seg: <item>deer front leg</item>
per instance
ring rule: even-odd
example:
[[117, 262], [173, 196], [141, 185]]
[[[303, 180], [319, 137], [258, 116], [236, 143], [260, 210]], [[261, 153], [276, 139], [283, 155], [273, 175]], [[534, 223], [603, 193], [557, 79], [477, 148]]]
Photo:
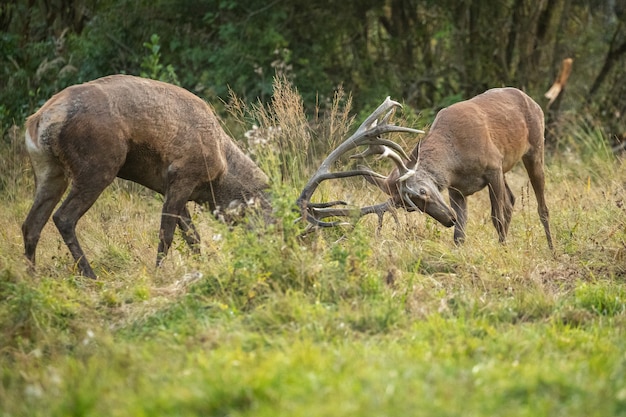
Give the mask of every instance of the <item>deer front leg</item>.
[[[156, 263], [157, 267], [161, 265], [171, 246], [176, 226], [183, 224], [181, 228], [184, 232], [189, 229], [190, 220], [186, 205], [193, 191], [194, 187], [193, 179], [180, 178], [174, 171], [169, 174], [168, 185], [162, 210], [162, 214], [159, 235], [159, 242]], [[182, 221], [183, 216], [187, 219]], [[193, 241], [195, 239], [187, 237]]]
[[512, 204], [508, 188], [502, 170], [498, 169], [490, 172], [487, 176], [488, 187], [491, 204], [491, 216], [493, 224], [498, 233], [500, 243], [505, 243], [512, 214]]
[[508, 228], [510, 224], [512, 216], [513, 209], [515, 201], [515, 197], [512, 192], [504, 176], [504, 183], [506, 192], [505, 208], [504, 212], [506, 228], [506, 232], [508, 235]]
[[200, 243], [200, 236], [196, 228], [191, 219], [190, 214], [185, 204], [181, 213], [178, 219], [178, 225], [182, 232], [184, 239], [194, 253], [198, 254], [200, 251], [199, 245]]
[[450, 202], [452, 208], [455, 212], [457, 221], [455, 225], [454, 232], [454, 243], [458, 245], [462, 244], [465, 240], [465, 228], [467, 220], [467, 205], [466, 198], [459, 191], [452, 189], [448, 190]]

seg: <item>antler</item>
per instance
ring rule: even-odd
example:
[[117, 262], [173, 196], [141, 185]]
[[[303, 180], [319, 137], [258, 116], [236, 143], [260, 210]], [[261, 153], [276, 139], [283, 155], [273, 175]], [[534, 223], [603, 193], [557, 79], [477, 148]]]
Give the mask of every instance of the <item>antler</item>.
[[392, 209], [394, 205], [391, 201], [358, 209], [342, 208], [333, 208], [337, 205], [347, 205], [345, 201], [337, 201], [325, 203], [313, 203], [309, 200], [319, 185], [325, 180], [358, 176], [363, 176], [386, 179], [387, 177], [360, 165], [356, 170], [336, 172], [331, 172], [331, 167], [342, 155], [360, 146], [369, 146], [366, 150], [350, 157], [363, 159], [368, 156], [377, 155], [379, 159], [387, 157], [395, 163], [399, 171], [398, 181], [403, 181], [414, 174], [414, 170], [407, 167], [404, 161], [410, 159], [398, 143], [382, 138], [381, 135], [392, 132], [413, 133], [425, 133], [420, 130], [389, 124], [389, 120], [396, 107], [402, 107], [401, 104], [388, 98], [363, 122], [356, 132], [329, 154], [306, 185], [297, 201], [302, 213], [302, 217], [315, 226], [324, 227], [331, 227], [346, 223], [342, 221], [327, 222], [322, 219], [330, 217], [359, 217], [375, 212], [379, 218], [379, 225], [381, 225], [384, 213]]

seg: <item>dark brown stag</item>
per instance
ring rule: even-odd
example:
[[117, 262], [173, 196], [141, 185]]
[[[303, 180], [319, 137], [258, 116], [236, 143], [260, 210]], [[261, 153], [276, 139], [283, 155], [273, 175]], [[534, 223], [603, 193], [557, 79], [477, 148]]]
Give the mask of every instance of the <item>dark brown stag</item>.
[[[354, 210], [333, 207], [344, 202], [312, 203], [310, 199], [318, 185], [325, 180], [359, 175], [376, 185], [391, 197], [389, 201], [378, 205], [361, 208], [356, 215], [378, 213], [380, 223], [385, 212], [396, 207], [402, 207], [410, 211], [420, 210], [428, 214], [446, 227], [455, 226], [454, 239], [456, 243], [464, 242], [467, 217], [466, 197], [488, 186], [491, 205], [491, 217], [501, 242], [505, 243], [515, 198], [505, 179], [505, 174], [521, 159], [527, 171], [537, 199], [539, 216], [544, 228], [549, 248], [553, 248], [549, 222], [549, 213], [544, 196], [544, 117], [540, 106], [523, 92], [513, 88], [500, 88], [490, 90], [469, 100], [457, 103], [439, 112], [428, 133], [407, 156], [397, 144], [381, 137], [385, 133], [397, 131], [404, 132], [417, 132], [411, 129], [391, 125], [388, 121], [398, 103], [387, 99], [361, 126], [357, 132], [331, 153], [305, 187], [298, 201], [304, 217], [315, 226], [333, 226], [342, 222], [324, 220], [329, 217], [354, 216]], [[387, 177], [364, 167], [346, 172], [330, 172], [330, 167], [345, 153], [360, 146], [369, 146], [364, 152], [352, 156], [360, 159], [373, 154], [391, 158], [397, 166]], [[443, 190], [449, 191], [450, 207], [445, 203], [442, 195]]]
[[26, 257], [34, 266], [36, 248], [43, 228], [71, 181], [71, 190], [52, 218], [82, 274], [92, 278], [96, 277], [76, 237], [76, 224], [107, 186], [117, 177], [131, 180], [164, 195], [157, 259], [158, 266], [172, 244], [175, 227], [179, 226], [187, 243], [197, 252], [200, 239], [185, 205], [189, 200], [208, 204], [212, 211], [258, 198], [264, 206], [264, 191], [269, 179], [237, 146], [223, 130], [210, 107], [202, 100], [184, 89], [162, 82], [124, 75], [115, 75], [67, 88], [54, 96], [37, 112], [27, 120], [25, 138], [36, 181], [35, 201], [22, 227]]

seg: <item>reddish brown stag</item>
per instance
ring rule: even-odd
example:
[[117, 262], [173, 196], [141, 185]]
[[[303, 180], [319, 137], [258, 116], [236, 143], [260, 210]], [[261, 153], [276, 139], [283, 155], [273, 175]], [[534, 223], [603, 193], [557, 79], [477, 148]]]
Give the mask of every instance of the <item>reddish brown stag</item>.
[[92, 278], [97, 278], [76, 237], [76, 224], [107, 186], [117, 177], [136, 182], [164, 195], [157, 259], [159, 265], [172, 243], [175, 227], [179, 226], [187, 243], [197, 252], [200, 239], [185, 204], [189, 201], [208, 204], [212, 211], [257, 199], [266, 207], [264, 192], [269, 179], [237, 146], [221, 127], [211, 108], [203, 100], [182, 88], [162, 82], [125, 75], [114, 75], [83, 84], [69, 87], [54, 96], [27, 120], [25, 138], [36, 181], [34, 204], [22, 226], [26, 257], [34, 266], [36, 248], [43, 228], [71, 181], [70, 192], [53, 216], [54, 222], [82, 274]]
[[[454, 241], [461, 244], [464, 240], [467, 217], [466, 197], [488, 187], [491, 204], [491, 217], [501, 242], [505, 242], [511, 219], [515, 198], [505, 178], [505, 173], [509, 171], [521, 160], [526, 169], [537, 200], [539, 217], [544, 228], [549, 248], [553, 248], [549, 222], [549, 212], [545, 202], [544, 153], [544, 115], [539, 105], [523, 92], [514, 88], [495, 88], [469, 100], [457, 103], [439, 112], [428, 133], [407, 156], [397, 144], [381, 137], [382, 133], [411, 130], [389, 124], [390, 115], [399, 104], [388, 99], [366, 120], [356, 133], [331, 153], [303, 190], [298, 202], [304, 217], [313, 224], [319, 226], [333, 226], [342, 222], [324, 220], [330, 217], [354, 215], [354, 210], [334, 207], [345, 202], [313, 203], [309, 200], [318, 186], [323, 180], [361, 175], [392, 197], [387, 202], [358, 209], [357, 216], [377, 212], [380, 222], [384, 213], [396, 207], [403, 207], [409, 211], [421, 210], [447, 227], [455, 226]], [[362, 158], [372, 155], [391, 158], [397, 166], [387, 177], [362, 166], [355, 170], [343, 172], [330, 172], [330, 167], [345, 153], [360, 146], [369, 146], [365, 151], [352, 157]], [[443, 190], [448, 190], [450, 206], [446, 204], [442, 195]]]

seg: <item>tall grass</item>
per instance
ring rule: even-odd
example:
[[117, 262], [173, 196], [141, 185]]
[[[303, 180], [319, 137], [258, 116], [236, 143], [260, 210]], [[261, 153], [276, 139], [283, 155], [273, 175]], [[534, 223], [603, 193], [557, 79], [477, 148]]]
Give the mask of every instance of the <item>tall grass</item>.
[[4, 199], [15, 202], [17, 190], [24, 187], [26, 183], [31, 180], [22, 174], [25, 169], [26, 155], [24, 150], [22, 130], [19, 126], [13, 125], [6, 134], [2, 132], [3, 137], [7, 137], [8, 141], [0, 141], [0, 155], [3, 155], [0, 159], [0, 192]]
[[[294, 203], [300, 189], [326, 153], [354, 128], [349, 97], [338, 91], [330, 111], [308, 121], [296, 88], [279, 78], [272, 104], [247, 106], [233, 98], [229, 123], [244, 130], [280, 128], [251, 154], [272, 178], [273, 205], [279, 222], [264, 228], [226, 227], [196, 208], [194, 216], [203, 240], [201, 256], [190, 253], [179, 237], [161, 269], [153, 268], [161, 201], [151, 194], [124, 187], [110, 187], [79, 223], [79, 237], [100, 279], [96, 283], [78, 276], [65, 246], [51, 223], [43, 230], [36, 273], [30, 275], [22, 258], [20, 225], [31, 204], [33, 182], [18, 138], [1, 158], [4, 214], [0, 219], [0, 416], [134, 415], [333, 416], [437, 415], [578, 416], [626, 415], [626, 281], [626, 227], [624, 210], [626, 167], [602, 150], [595, 129], [572, 128], [570, 149], [547, 157], [547, 188], [556, 252], [549, 252], [525, 172], [520, 166], [507, 176], [517, 199], [507, 246], [499, 245], [489, 217], [489, 199], [485, 192], [469, 198], [468, 242], [460, 248], [453, 245], [451, 232], [424, 215], [398, 212], [398, 224], [388, 219], [378, 232], [375, 219], [364, 218], [352, 227], [320, 231], [303, 236]], [[323, 193], [348, 196], [358, 203], [372, 191], [360, 181], [329, 181]]]

